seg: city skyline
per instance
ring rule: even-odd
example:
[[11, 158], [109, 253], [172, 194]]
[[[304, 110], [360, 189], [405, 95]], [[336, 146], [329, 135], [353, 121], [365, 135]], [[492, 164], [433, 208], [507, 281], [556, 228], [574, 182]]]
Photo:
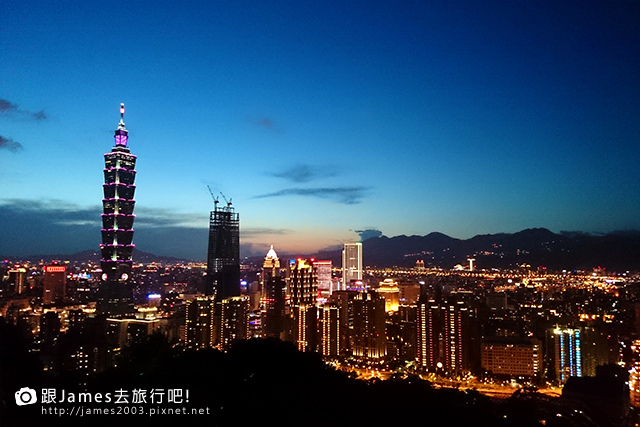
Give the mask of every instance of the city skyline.
[[192, 9], [147, 8], [129, 3], [32, 6], [8, 1], [0, 14], [5, 59], [0, 65], [3, 82], [0, 97], [0, 254], [69, 253], [99, 247], [103, 156], [110, 144], [118, 105], [124, 101], [139, 173], [136, 183], [136, 248], [157, 254], [199, 259], [206, 258], [208, 217], [213, 205], [206, 185], [230, 198], [242, 216], [241, 243], [245, 255], [264, 255], [272, 243], [281, 252], [308, 253], [359, 239], [356, 230], [377, 230], [386, 235], [425, 235], [435, 230], [459, 238], [531, 228], [593, 232], [640, 229], [640, 186], [636, 177], [640, 135], [640, 4], [629, 2], [571, 5], [454, 2], [443, 5], [415, 3], [399, 7], [383, 2], [354, 3], [209, 5], [197, 2]]

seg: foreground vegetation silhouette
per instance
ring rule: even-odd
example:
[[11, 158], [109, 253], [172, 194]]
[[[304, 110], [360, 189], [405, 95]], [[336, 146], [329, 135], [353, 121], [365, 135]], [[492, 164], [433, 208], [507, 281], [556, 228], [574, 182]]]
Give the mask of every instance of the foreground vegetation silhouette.
[[[504, 401], [494, 401], [474, 390], [438, 389], [416, 376], [403, 377], [396, 375], [387, 380], [360, 380], [345, 372], [336, 370], [323, 362], [317, 353], [298, 352], [293, 344], [275, 339], [254, 339], [238, 342], [226, 353], [214, 349], [192, 350], [170, 345], [162, 335], [152, 335], [145, 341], [123, 349], [116, 367], [89, 377], [66, 373], [43, 372], [14, 326], [0, 321], [0, 367], [3, 407], [3, 425], [32, 425], [43, 422], [65, 425], [128, 425], [138, 422], [151, 422], [166, 425], [186, 422], [183, 416], [170, 415], [153, 418], [139, 415], [120, 417], [113, 415], [70, 417], [61, 420], [39, 413], [40, 405], [17, 407], [13, 401], [13, 394], [21, 387], [52, 387], [75, 392], [88, 391], [92, 393], [139, 389], [145, 390], [178, 388], [188, 391], [188, 402], [178, 406], [209, 408], [209, 415], [195, 415], [188, 419], [210, 426], [245, 426], [263, 423], [285, 426], [380, 426], [397, 425], [428, 426], [444, 424], [451, 426], [597, 426], [584, 412], [576, 411], [561, 400], [544, 397], [532, 391], [519, 393]], [[118, 406], [104, 403], [96, 406], [106, 408]], [[160, 407], [172, 407], [165, 403]]]

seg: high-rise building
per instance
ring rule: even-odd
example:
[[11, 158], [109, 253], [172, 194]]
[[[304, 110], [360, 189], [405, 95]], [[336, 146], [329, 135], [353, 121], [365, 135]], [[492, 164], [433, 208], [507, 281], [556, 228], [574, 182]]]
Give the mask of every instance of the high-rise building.
[[224, 299], [221, 303], [221, 336], [219, 342], [223, 349], [229, 349], [235, 341], [247, 339], [248, 335], [249, 305], [249, 296], [237, 296]]
[[121, 104], [120, 111], [121, 118], [115, 133], [115, 144], [111, 151], [104, 155], [105, 161], [103, 192], [104, 196], [103, 200], [101, 258], [102, 280], [98, 308], [100, 312], [112, 315], [122, 315], [132, 309], [132, 291], [128, 285], [131, 274], [133, 243], [133, 224], [135, 216], [133, 212], [135, 203], [134, 197], [135, 187], [134, 182], [136, 173], [135, 168], [136, 156], [131, 154], [127, 145], [128, 141], [128, 135], [123, 118], [124, 114], [124, 104]]
[[386, 322], [385, 299], [375, 292], [360, 292], [355, 297], [353, 301], [353, 356], [360, 359], [370, 361], [382, 361], [386, 356]]
[[318, 292], [318, 302], [321, 303], [325, 302], [330, 296], [333, 290], [332, 287], [332, 261], [328, 260], [326, 261], [318, 260], [314, 260], [313, 264], [317, 274]]
[[287, 282], [287, 292], [289, 299], [289, 303], [291, 307], [303, 305], [315, 305], [318, 291], [316, 270], [310, 260], [300, 259], [295, 260], [290, 260]]
[[317, 276], [315, 268], [310, 260], [300, 259], [290, 260], [289, 265], [287, 281], [287, 295], [289, 306], [289, 311], [291, 318], [291, 332], [290, 337], [297, 345], [300, 351], [314, 351], [317, 347], [317, 311], [315, 306], [318, 292], [317, 287]]
[[424, 370], [435, 370], [439, 359], [439, 325], [440, 321], [439, 310], [439, 306], [434, 300], [430, 300], [425, 297], [421, 297], [418, 301], [417, 308], [417, 346], [416, 359], [418, 367]]
[[200, 348], [213, 347], [215, 344], [216, 334], [214, 317], [215, 311], [215, 302], [212, 296], [196, 297], [187, 301], [186, 306], [186, 316], [185, 333], [183, 339], [187, 347]]
[[136, 173], [135, 168], [136, 156], [131, 154], [127, 146], [128, 134], [123, 120], [124, 112], [124, 104], [120, 106], [121, 119], [115, 132], [115, 145], [110, 152], [105, 154], [105, 162], [103, 192], [104, 190], [102, 221], [103, 225], [101, 250], [102, 254], [101, 264], [103, 281], [110, 282], [127, 282], [131, 272], [133, 244], [134, 198], [135, 187], [134, 182]]
[[400, 292], [398, 285], [398, 282], [392, 279], [385, 279], [380, 285], [376, 291], [385, 298], [385, 310], [388, 312], [397, 312], [399, 308]]
[[349, 287], [352, 281], [362, 281], [363, 277], [362, 242], [357, 242], [355, 243], [345, 243], [342, 253], [342, 278], [343, 288], [345, 289]]
[[239, 245], [239, 214], [235, 212], [230, 201], [220, 209], [216, 198], [214, 205], [214, 209], [210, 214], [210, 222], [207, 264], [207, 277], [205, 294], [214, 295], [217, 301], [234, 296], [240, 296], [240, 268]]
[[293, 317], [292, 340], [297, 346], [299, 351], [316, 351], [318, 344], [318, 328], [317, 319], [318, 313], [316, 305], [306, 304], [291, 307]]
[[44, 267], [44, 279], [43, 304], [49, 304], [57, 302], [62, 302], [65, 298], [66, 274], [66, 267], [63, 265], [48, 265]]
[[354, 333], [354, 320], [355, 316], [354, 309], [354, 301], [358, 294], [358, 292], [349, 290], [340, 290], [332, 293], [330, 300], [331, 303], [337, 307], [339, 311], [338, 316], [339, 325], [338, 329], [339, 335], [339, 349], [340, 355], [353, 355]]
[[18, 295], [23, 293], [26, 289], [26, 272], [27, 270], [23, 267], [18, 265], [8, 271], [9, 275], [9, 281], [13, 286], [13, 291]]
[[470, 316], [468, 308], [461, 302], [440, 303], [421, 297], [418, 302], [417, 313], [417, 351], [416, 358], [418, 366], [423, 369], [431, 371], [439, 371], [449, 374], [456, 374], [470, 370], [471, 354], [471, 339]]
[[557, 379], [563, 383], [567, 381], [570, 376], [582, 377], [582, 353], [581, 330], [578, 328], [564, 328], [566, 329], [555, 328], [553, 332], [555, 340], [555, 367]]
[[338, 306], [330, 304], [325, 304], [319, 308], [319, 316], [321, 340], [321, 355], [329, 357], [336, 357], [340, 355], [340, 310]]
[[551, 336], [554, 342], [555, 357], [555, 372], [557, 380], [564, 383], [571, 377], [594, 376], [597, 366], [606, 364], [612, 362], [608, 356], [608, 341], [603, 333], [592, 327], [571, 328], [573, 327], [556, 327], [551, 332]]
[[261, 300], [262, 314], [262, 336], [269, 337], [284, 338], [283, 334], [285, 330], [285, 322], [286, 284], [284, 275], [280, 268], [280, 263], [277, 255], [272, 245], [264, 260], [261, 278], [262, 284], [262, 296]]

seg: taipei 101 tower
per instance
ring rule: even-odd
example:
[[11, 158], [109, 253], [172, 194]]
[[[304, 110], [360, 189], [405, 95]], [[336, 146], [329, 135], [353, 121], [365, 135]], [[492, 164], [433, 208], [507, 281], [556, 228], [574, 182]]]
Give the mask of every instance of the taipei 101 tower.
[[128, 136], [124, 121], [124, 104], [121, 104], [120, 111], [121, 118], [115, 133], [115, 145], [109, 153], [104, 154], [105, 162], [104, 177], [106, 182], [103, 184], [104, 196], [103, 200], [101, 257], [102, 281], [100, 292], [102, 296], [99, 300], [99, 311], [112, 315], [124, 314], [132, 303], [131, 288], [127, 286], [131, 273], [133, 244], [134, 200], [135, 184], [134, 186], [136, 156], [131, 154], [127, 146]]

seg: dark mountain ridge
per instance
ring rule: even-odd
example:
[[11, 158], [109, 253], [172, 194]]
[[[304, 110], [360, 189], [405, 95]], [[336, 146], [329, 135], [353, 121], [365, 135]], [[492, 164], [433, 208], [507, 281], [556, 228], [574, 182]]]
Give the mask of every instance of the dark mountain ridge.
[[[478, 235], [466, 240], [458, 239], [436, 232], [423, 236], [374, 237], [363, 241], [363, 256], [365, 265], [381, 267], [413, 267], [417, 260], [424, 260], [426, 267], [451, 268], [458, 264], [468, 265], [467, 258], [474, 258], [477, 269], [502, 268], [513, 268], [526, 263], [532, 268], [545, 267], [552, 270], [589, 270], [600, 267], [604, 268], [608, 271], [640, 271], [640, 232], [634, 231], [616, 232], [604, 235], [592, 235], [584, 233], [564, 233], [557, 234], [543, 228], [532, 228], [510, 234], [506, 233]], [[331, 259], [337, 266], [341, 265], [341, 250], [321, 252], [316, 254], [316, 258]]]

